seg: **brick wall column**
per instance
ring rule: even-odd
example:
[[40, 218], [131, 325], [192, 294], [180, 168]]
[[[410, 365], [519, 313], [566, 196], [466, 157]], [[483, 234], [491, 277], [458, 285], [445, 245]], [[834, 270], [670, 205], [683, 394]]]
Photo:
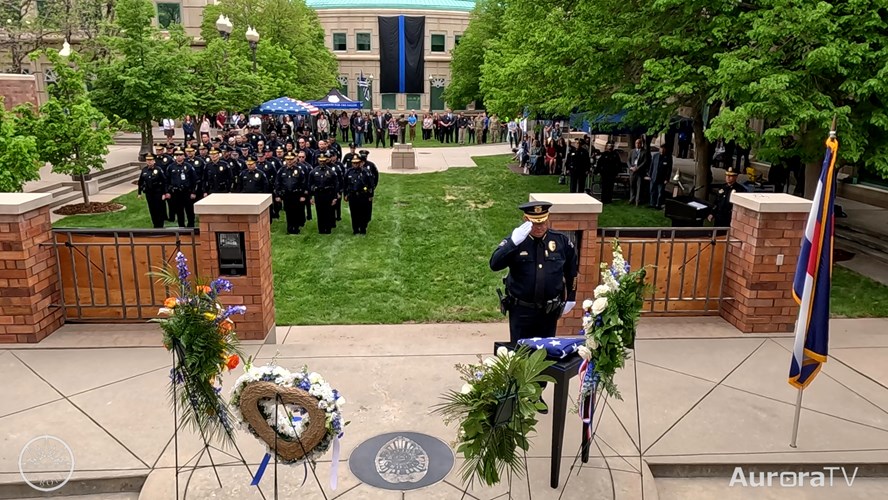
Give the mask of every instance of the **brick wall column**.
[[549, 224], [552, 229], [560, 231], [581, 231], [580, 245], [577, 249], [579, 260], [579, 269], [577, 281], [576, 307], [558, 321], [557, 335], [576, 335], [582, 326], [582, 314], [581, 305], [584, 300], [593, 296], [594, 288], [598, 285], [600, 272], [598, 268], [599, 244], [597, 232], [599, 215], [603, 208], [603, 203], [584, 193], [531, 193], [529, 201], [547, 201], [554, 204], [550, 210]]
[[811, 201], [783, 193], [733, 193], [731, 200], [734, 204], [730, 236], [736, 241], [729, 244], [726, 266], [724, 299], [719, 314], [743, 333], [776, 332], [792, 332], [799, 308], [792, 297], [792, 284]]
[[40, 341], [62, 326], [64, 319], [62, 307], [58, 307], [61, 297], [57, 262], [53, 248], [47, 245], [52, 239], [49, 206], [52, 201], [52, 195], [47, 193], [0, 193], [0, 343], [34, 343]]
[[[213, 194], [195, 203], [195, 212], [199, 217], [200, 241], [200, 257], [198, 261], [198, 273], [202, 278], [213, 279], [221, 275], [232, 282], [234, 292], [221, 295], [221, 302], [227, 305], [245, 305], [247, 309], [245, 316], [234, 318], [238, 337], [243, 340], [266, 340], [274, 343], [275, 317], [269, 210], [272, 196], [265, 194]], [[220, 274], [217, 244], [218, 232], [243, 232], [246, 261], [246, 276], [226, 276]]]

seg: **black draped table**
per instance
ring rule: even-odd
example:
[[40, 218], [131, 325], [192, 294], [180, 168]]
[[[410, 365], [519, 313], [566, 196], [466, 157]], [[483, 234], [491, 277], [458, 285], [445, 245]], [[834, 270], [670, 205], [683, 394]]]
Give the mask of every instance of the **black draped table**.
[[[578, 354], [573, 354], [562, 360], [551, 360], [556, 362], [544, 370], [542, 374], [550, 376], [555, 380], [554, 389], [554, 399], [550, 407], [554, 421], [552, 427], [551, 461], [550, 486], [554, 489], [558, 488], [562, 455], [564, 432], [567, 413], [567, 405], [570, 379], [577, 375], [582, 361]], [[589, 457], [589, 449], [590, 445], [587, 432], [589, 424], [582, 423], [582, 462], [587, 464]], [[516, 345], [510, 342], [494, 342], [494, 353], [502, 346], [515, 351]]]

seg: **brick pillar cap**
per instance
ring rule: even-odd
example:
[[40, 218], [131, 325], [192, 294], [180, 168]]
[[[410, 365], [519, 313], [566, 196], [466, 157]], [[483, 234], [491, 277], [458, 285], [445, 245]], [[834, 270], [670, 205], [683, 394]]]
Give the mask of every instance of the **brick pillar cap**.
[[531, 193], [529, 196], [529, 201], [545, 201], [553, 204], [550, 213], [601, 213], [603, 209], [603, 204], [598, 200], [584, 193]]
[[36, 82], [36, 76], [31, 74], [26, 74], [4, 73], [0, 73], [0, 81], [10, 81], [14, 80], [27, 81], [32, 81]]
[[52, 193], [0, 193], [0, 215], [18, 215], [30, 212], [39, 209], [52, 203]]
[[194, 204], [194, 208], [195, 214], [232, 215], [258, 215], [264, 212], [271, 205], [272, 199], [270, 194], [226, 193], [214, 193]]
[[801, 212], [805, 213], [810, 212], [812, 204], [810, 200], [785, 193], [746, 193], [732, 192], [730, 201], [735, 205], [743, 207], [754, 212], [763, 213], [796, 213]]

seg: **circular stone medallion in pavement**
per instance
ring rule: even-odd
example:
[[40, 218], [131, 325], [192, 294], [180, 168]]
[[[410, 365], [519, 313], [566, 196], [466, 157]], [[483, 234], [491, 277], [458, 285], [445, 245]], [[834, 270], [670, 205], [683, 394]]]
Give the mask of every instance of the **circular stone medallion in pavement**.
[[401, 491], [418, 489], [432, 485], [441, 481], [450, 473], [454, 464], [454, 454], [448, 445], [436, 437], [414, 432], [394, 432], [373, 437], [362, 443], [351, 453], [349, 460], [350, 471], [361, 481], [376, 488]]

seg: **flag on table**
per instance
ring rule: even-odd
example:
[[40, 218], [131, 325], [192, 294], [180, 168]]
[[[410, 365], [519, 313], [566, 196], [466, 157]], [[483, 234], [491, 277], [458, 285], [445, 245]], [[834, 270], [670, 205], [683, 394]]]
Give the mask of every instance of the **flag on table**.
[[834, 227], [834, 204], [836, 193], [836, 177], [835, 166], [838, 144], [833, 131], [826, 142], [826, 151], [819, 180], [808, 219], [793, 284], [793, 296], [800, 306], [798, 319], [795, 329], [795, 340], [789, 375], [789, 384], [801, 389], [807, 386], [814, 378], [827, 358]]
[[522, 339], [518, 339], [518, 345], [524, 345], [535, 350], [545, 349], [547, 352], [547, 357], [551, 359], [563, 359], [576, 352], [580, 346], [585, 344], [585, 336], [580, 336], [576, 337], [550, 337], [542, 338], [538, 337]]

